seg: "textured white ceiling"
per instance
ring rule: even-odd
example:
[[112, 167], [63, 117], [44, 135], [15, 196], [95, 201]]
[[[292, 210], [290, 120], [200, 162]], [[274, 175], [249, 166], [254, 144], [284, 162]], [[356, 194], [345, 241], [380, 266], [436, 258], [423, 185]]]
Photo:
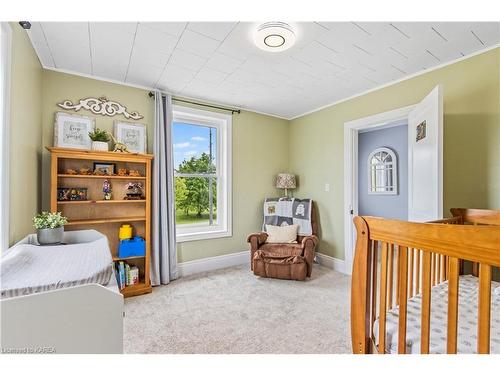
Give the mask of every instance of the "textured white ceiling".
[[142, 86], [158, 88], [182, 96], [239, 107], [288, 118], [292, 118], [339, 100], [490, 47], [500, 42], [500, 23], [418, 23], [310, 22], [292, 23], [298, 36], [296, 44], [289, 50], [279, 53], [270, 53], [259, 50], [253, 43], [252, 36], [257, 24], [240, 22], [167, 22], [151, 23], [93, 22], [87, 23], [35, 22], [28, 32], [43, 66]]

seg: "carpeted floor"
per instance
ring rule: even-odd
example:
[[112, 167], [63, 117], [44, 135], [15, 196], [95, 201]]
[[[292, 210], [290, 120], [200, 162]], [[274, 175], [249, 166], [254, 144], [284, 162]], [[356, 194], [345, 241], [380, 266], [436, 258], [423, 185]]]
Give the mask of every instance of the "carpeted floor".
[[304, 282], [259, 278], [254, 276], [245, 265], [179, 279], [166, 286], [153, 288], [152, 294], [125, 299], [124, 352], [129, 353], [259, 353], [263, 354], [292, 353], [350, 353], [349, 303], [350, 277], [315, 264], [312, 278]]

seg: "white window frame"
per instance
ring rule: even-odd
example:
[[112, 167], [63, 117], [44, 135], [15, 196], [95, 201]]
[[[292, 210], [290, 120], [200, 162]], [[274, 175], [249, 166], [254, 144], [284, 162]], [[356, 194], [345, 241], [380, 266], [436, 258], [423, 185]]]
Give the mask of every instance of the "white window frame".
[[[369, 154], [367, 162], [368, 178], [368, 195], [398, 195], [398, 181], [397, 170], [398, 168], [397, 157], [394, 151], [389, 148], [385, 147], [379, 147]], [[391, 158], [391, 162], [383, 162], [382, 166], [386, 167], [389, 166], [392, 171], [392, 186], [385, 186], [385, 188], [392, 187], [392, 190], [387, 191], [374, 191], [372, 184], [372, 158], [377, 154], [383, 152], [387, 153]]]
[[6, 22], [0, 22], [0, 54], [1, 58], [0, 65], [0, 159], [1, 157], [0, 166], [0, 248], [1, 252], [5, 251], [9, 245], [9, 151], [9, 144], [10, 104], [10, 95], [11, 55], [12, 33], [10, 25]]
[[[189, 241], [211, 239], [232, 236], [232, 166], [231, 162], [232, 154], [232, 116], [225, 114], [197, 109], [178, 105], [173, 105], [173, 119], [172, 123], [179, 122], [196, 125], [213, 127], [217, 129], [217, 136], [216, 159], [217, 170], [216, 174], [217, 182], [217, 224], [210, 226], [203, 224], [182, 224], [176, 226], [176, 234], [177, 242], [185, 242]], [[192, 177], [198, 177], [196, 174]]]

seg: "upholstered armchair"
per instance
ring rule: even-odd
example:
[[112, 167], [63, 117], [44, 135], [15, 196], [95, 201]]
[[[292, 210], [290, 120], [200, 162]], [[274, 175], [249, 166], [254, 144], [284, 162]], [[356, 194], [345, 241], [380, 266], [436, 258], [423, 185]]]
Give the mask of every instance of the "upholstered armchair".
[[[286, 262], [296, 264], [305, 263], [305, 267], [302, 268], [298, 266], [294, 270], [280, 271], [276, 271], [277, 276], [270, 277], [287, 278], [302, 280], [311, 276], [313, 263], [315, 255], [315, 249], [319, 241], [317, 235], [318, 231], [318, 227], [315, 204], [312, 201], [311, 217], [312, 235], [308, 236], [297, 236], [296, 243], [266, 243], [268, 235], [264, 232], [253, 233], [248, 236], [247, 241], [250, 245], [250, 260], [251, 268], [255, 274], [260, 274], [254, 268], [254, 262], [260, 259], [265, 259], [271, 264], [283, 266]], [[280, 267], [283, 269], [287, 267]]]

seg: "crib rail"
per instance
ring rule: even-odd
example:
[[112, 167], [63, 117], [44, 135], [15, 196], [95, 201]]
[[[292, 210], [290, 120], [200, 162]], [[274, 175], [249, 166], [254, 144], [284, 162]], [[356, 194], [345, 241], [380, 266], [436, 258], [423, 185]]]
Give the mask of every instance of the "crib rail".
[[[430, 331], [431, 291], [432, 287], [448, 279], [447, 346], [447, 353], [457, 353], [458, 285], [462, 260], [479, 263], [478, 337], [477, 344], [477, 353], [489, 353], [490, 337], [491, 273], [493, 266], [500, 267], [500, 226], [490, 226], [454, 225], [464, 223], [464, 216], [458, 215], [452, 218], [430, 223], [414, 223], [371, 217], [356, 217], [354, 221], [358, 233], [352, 278], [351, 301], [351, 326], [353, 353], [369, 353], [375, 351], [381, 354], [386, 353], [386, 326], [387, 310], [399, 306], [398, 339], [398, 353], [406, 353], [407, 307], [407, 300], [417, 294], [422, 296], [421, 319], [421, 353], [429, 353], [430, 341]], [[374, 321], [378, 318], [379, 325], [378, 346], [374, 339]]]

